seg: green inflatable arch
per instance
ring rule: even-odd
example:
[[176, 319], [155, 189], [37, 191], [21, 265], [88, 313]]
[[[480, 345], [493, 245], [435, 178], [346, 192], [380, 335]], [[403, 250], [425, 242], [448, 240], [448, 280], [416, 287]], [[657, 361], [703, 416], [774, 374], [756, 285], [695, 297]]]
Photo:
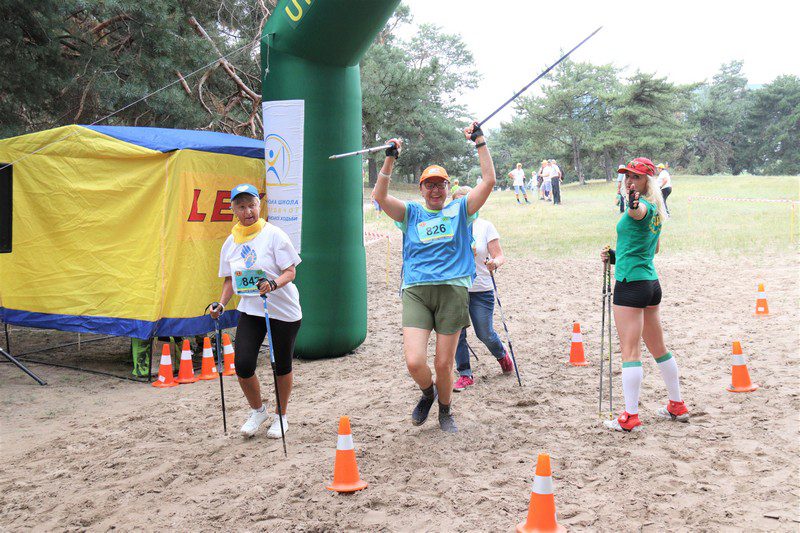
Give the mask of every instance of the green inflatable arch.
[[329, 160], [329, 155], [360, 149], [362, 140], [361, 101], [359, 61], [397, 6], [400, 0], [281, 0], [265, 26], [261, 41], [262, 86], [267, 167], [267, 205], [270, 221], [285, 230], [300, 249], [302, 262], [298, 269], [297, 280], [303, 311], [303, 323], [296, 344], [296, 355], [313, 359], [342, 355], [351, 351], [365, 340], [367, 329], [366, 266], [363, 232], [361, 159], [357, 157]]

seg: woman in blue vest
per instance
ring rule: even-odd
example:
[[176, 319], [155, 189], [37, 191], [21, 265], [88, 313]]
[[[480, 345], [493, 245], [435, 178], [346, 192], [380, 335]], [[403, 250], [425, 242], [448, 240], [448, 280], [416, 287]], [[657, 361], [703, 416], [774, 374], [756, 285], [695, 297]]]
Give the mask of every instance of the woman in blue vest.
[[[445, 169], [433, 164], [421, 173], [419, 188], [424, 204], [402, 201], [388, 194], [390, 176], [402, 145], [399, 139], [390, 140], [394, 147], [388, 149], [373, 192], [375, 200], [403, 232], [403, 348], [408, 371], [423, 392], [412, 413], [412, 424], [417, 425], [424, 423], [434, 402], [438, 399], [440, 428], [446, 432], [458, 432], [450, 407], [453, 383], [453, 371], [455, 352], [461, 330], [469, 324], [468, 292], [475, 274], [475, 266], [471, 243], [472, 236], [471, 223], [488, 198], [496, 182], [495, 170], [484, 136], [476, 122], [464, 129], [467, 140], [475, 142], [483, 180], [466, 197], [447, 203], [450, 179]], [[427, 343], [432, 330], [436, 331], [436, 345], [434, 361], [435, 379], [427, 361]]]

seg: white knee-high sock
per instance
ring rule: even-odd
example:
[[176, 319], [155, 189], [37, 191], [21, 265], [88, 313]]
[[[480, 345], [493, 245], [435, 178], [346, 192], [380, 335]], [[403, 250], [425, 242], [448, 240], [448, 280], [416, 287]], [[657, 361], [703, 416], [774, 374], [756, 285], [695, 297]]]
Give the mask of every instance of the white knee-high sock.
[[655, 359], [667, 389], [669, 400], [677, 402], [682, 401], [681, 396], [679, 378], [679, 370], [675, 359], [669, 351], [666, 354]]
[[622, 362], [622, 382], [625, 404], [627, 413], [632, 414], [638, 414], [638, 409], [641, 386], [643, 375], [642, 363], [639, 361], [634, 362]]

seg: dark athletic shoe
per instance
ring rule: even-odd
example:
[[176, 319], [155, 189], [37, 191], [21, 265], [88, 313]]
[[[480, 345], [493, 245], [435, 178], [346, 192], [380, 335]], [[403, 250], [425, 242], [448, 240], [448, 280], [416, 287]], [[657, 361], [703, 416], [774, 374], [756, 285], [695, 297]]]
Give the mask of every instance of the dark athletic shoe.
[[457, 433], [458, 431], [453, 415], [448, 411], [446, 412], [440, 411], [438, 416], [440, 429], [444, 432], [449, 433]]
[[427, 420], [431, 407], [438, 398], [438, 394], [434, 386], [434, 393], [433, 397], [429, 398], [423, 395], [418, 402], [411, 415], [413, 425], [418, 426], [423, 424]]

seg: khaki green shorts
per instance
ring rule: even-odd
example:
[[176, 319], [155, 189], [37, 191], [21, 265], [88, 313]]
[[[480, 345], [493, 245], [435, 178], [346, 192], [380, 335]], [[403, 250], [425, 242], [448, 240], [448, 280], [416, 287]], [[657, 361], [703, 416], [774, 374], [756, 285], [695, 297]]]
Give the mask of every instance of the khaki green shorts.
[[469, 303], [468, 289], [466, 287], [450, 285], [421, 285], [404, 288], [402, 298], [403, 308], [402, 323], [403, 327], [411, 327], [435, 331], [441, 334], [451, 334], [456, 333], [470, 324], [468, 307]]

